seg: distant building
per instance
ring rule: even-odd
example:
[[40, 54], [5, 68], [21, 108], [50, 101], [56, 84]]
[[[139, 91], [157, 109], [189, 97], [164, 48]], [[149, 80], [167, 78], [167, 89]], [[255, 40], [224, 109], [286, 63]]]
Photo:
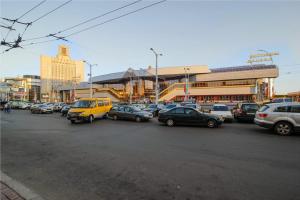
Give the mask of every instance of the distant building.
[[287, 94], [288, 97], [292, 98], [293, 101], [300, 102], [300, 91], [296, 91], [298, 92], [292, 92]]
[[41, 101], [59, 101], [59, 88], [76, 84], [82, 82], [84, 79], [84, 65], [83, 61], [76, 61], [71, 59], [70, 56], [69, 48], [65, 46], [61, 45], [58, 50], [58, 53], [56, 57], [52, 57], [43, 55], [40, 58], [40, 65], [41, 87]]
[[28, 100], [31, 102], [36, 102], [41, 100], [41, 94], [40, 96], [41, 87], [41, 83], [40, 76], [34, 75], [23, 75], [23, 79], [24, 77], [27, 81], [28, 95]]
[[[279, 72], [276, 65], [259, 65], [216, 68], [209, 69], [208, 66], [190, 66], [168, 67], [162, 67], [158, 68], [159, 90], [159, 101], [182, 101], [188, 98], [201, 103], [224, 102], [241, 102], [246, 101], [265, 102], [270, 100], [274, 94], [274, 78], [278, 77]], [[97, 76], [92, 78], [93, 82], [93, 93], [94, 97], [99, 97], [104, 96], [112, 98], [113, 101], [129, 101], [130, 95], [133, 101], [138, 101], [149, 100], [153, 102], [155, 99], [155, 68], [150, 68], [136, 70], [130, 69], [126, 71]], [[61, 94], [65, 97], [72, 96], [69, 94], [74, 94], [77, 99], [89, 95], [89, 84], [81, 84], [77, 87], [67, 87], [61, 88]], [[62, 98], [67, 101], [72, 100], [67, 98]]]

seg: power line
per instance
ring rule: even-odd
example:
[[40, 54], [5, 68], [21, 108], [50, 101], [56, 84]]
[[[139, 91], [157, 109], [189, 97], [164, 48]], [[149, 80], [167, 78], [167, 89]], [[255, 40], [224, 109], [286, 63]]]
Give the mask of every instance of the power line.
[[18, 20], [23, 17], [27, 14], [32, 11], [36, 8], [40, 6], [42, 4], [46, 2], [48, 0], [44, 0], [42, 1], [38, 4], [29, 10], [19, 17], [17, 18]]
[[[20, 19], [25, 16], [25, 15], [29, 13], [38, 7], [45, 2], [47, 1], [45, 0], [44, 0], [42, 1], [38, 4], [30, 9], [26, 12], [16, 19], [14, 20], [10, 20], [6, 18], [1, 18], [8, 21], [11, 21], [12, 23], [10, 27], [12, 28], [7, 32], [7, 33], [4, 39], [5, 42], [9, 34], [13, 28], [13, 25], [16, 23], [25, 24], [19, 21], [19, 19]], [[29, 26], [27, 23], [27, 27]]]
[[[121, 18], [126, 16], [140, 11], [153, 6], [164, 2], [168, 0], [163, 0], [158, 2], [157, 2], [138, 9], [124, 14], [114, 18], [107, 20], [103, 22], [86, 28], [76, 32], [70, 34], [66, 36], [60, 37], [60, 39], [64, 39], [73, 35], [78, 34], [85, 31], [89, 30], [98, 26], [103, 25], [105, 24]], [[35, 42], [23, 45], [24, 46], [28, 46], [37, 44], [50, 42], [53, 41], [60, 40], [58, 39], [52, 39], [54, 40], [49, 40], [37, 42]]]
[[129, 15], [140, 11], [153, 6], [164, 2], [168, 0], [163, 0], [158, 2], [157, 2], [144, 7], [138, 9], [124, 14], [114, 18], [107, 20], [103, 22], [86, 28], [79, 31], [77, 31], [66, 36], [64, 36], [64, 38], [67, 37], [74, 36], [72, 35], [78, 34], [85, 31], [89, 30], [98, 26], [100, 26], [110, 22], [121, 18]]
[[70, 0], [64, 3], [52, 10], [43, 15], [31, 22], [32, 23], [34, 23], [43, 18], [50, 14], [58, 9], [71, 2], [72, 1], [74, 0]]
[[[136, 1], [135, 1], [131, 3], [127, 4], [123, 6], [110, 11], [102, 14], [95, 17], [93, 17], [80, 23], [67, 28], [59, 31], [53, 34], [52, 35], [53, 36], [75, 28], [84, 24], [92, 21], [96, 19], [100, 18], [117, 11], [127, 7], [135, 4], [143, 0], [138, 0]], [[44, 36], [43, 36], [32, 38], [26, 39], [22, 41], [29, 41], [39, 39], [45, 38], [50, 36], [51, 34], [48, 35]]]

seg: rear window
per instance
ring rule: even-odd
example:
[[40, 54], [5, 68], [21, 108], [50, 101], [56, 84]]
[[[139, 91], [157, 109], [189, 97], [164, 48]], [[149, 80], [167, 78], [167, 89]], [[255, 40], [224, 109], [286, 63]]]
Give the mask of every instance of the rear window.
[[266, 105], [262, 106], [259, 110], [259, 112], [263, 112], [270, 108], [269, 106]]
[[242, 107], [243, 110], [250, 111], [257, 111], [259, 108], [260, 107], [256, 104], [243, 104]]
[[226, 106], [213, 106], [212, 110], [215, 111], [227, 111], [230, 109]]

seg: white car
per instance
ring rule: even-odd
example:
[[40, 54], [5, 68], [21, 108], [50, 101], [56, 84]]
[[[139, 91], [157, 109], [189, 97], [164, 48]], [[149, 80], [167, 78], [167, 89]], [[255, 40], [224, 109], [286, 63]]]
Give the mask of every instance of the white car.
[[210, 112], [212, 114], [217, 115], [223, 118], [225, 121], [232, 122], [234, 118], [233, 117], [232, 113], [227, 105], [223, 104], [214, 104]]

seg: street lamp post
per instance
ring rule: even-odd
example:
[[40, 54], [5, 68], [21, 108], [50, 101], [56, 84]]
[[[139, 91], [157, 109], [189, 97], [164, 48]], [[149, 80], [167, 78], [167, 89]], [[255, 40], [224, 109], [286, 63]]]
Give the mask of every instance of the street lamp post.
[[90, 82], [89, 80], [90, 84], [90, 98], [94, 97], [93, 96], [92, 83], [92, 68], [93, 66], [97, 66], [97, 64], [91, 64], [88, 62], [84, 60], [83, 62], [85, 62], [88, 66], [89, 64], [90, 69], [90, 73], [88, 74], [90, 77]]
[[158, 104], [158, 88], [159, 90], [158, 81], [158, 56], [162, 56], [162, 54], [160, 53], [158, 53], [152, 48], [149, 49], [155, 54], [156, 62], [155, 78], [155, 84], [156, 82], [155, 87], [155, 104]]
[[188, 89], [190, 88], [188, 88], [189, 82], [189, 72], [190, 68], [189, 67], [185, 67], [187, 68], [184, 68], [185, 72], [185, 76], [186, 80], [184, 81], [186, 81], [185, 90], [185, 100], [187, 101], [189, 98], [189, 93]]

